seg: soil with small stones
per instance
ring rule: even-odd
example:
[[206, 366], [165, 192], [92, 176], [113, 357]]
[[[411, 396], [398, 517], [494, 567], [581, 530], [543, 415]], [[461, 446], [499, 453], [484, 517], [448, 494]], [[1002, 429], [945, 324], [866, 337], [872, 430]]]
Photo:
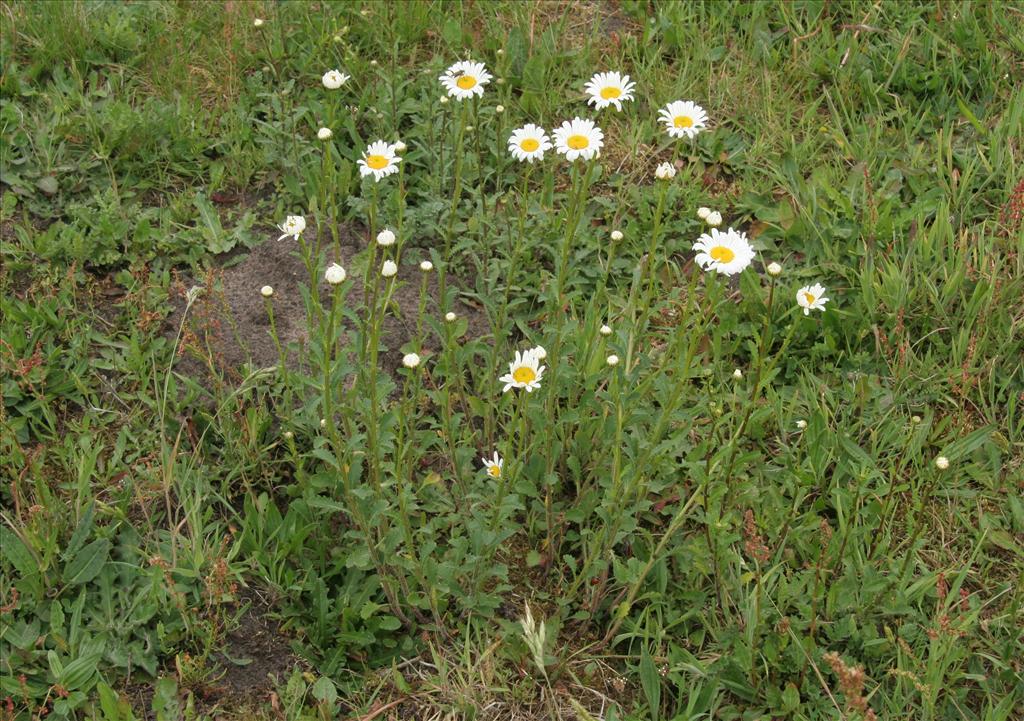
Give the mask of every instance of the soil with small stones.
[[[270, 238], [244, 254], [235, 252], [219, 257], [216, 264], [203, 277], [182, 277], [173, 298], [174, 309], [165, 322], [164, 336], [173, 341], [179, 330], [185, 305], [184, 291], [195, 284], [204, 288], [189, 312], [182, 339], [189, 352], [180, 354], [174, 369], [208, 386], [212, 369], [235, 383], [243, 377], [240, 370], [247, 362], [258, 368], [277, 366], [279, 354], [270, 334], [270, 321], [260, 289], [267, 284], [273, 288], [272, 304], [276, 331], [282, 346], [296, 345], [288, 359], [289, 367], [303, 371], [303, 350], [309, 339], [301, 287], [309, 284], [309, 276], [302, 258], [299, 242], [290, 237], [280, 240]], [[401, 365], [402, 347], [414, 339], [423, 274], [418, 265], [422, 253], [408, 248], [403, 254], [408, 262], [400, 265], [392, 303], [382, 328], [380, 364], [383, 371], [392, 372]], [[347, 297], [349, 306], [363, 301], [362, 264], [365, 260], [353, 261], [366, 248], [365, 233], [343, 232], [339, 261], [329, 241], [323, 255], [326, 264], [337, 261], [347, 269], [351, 285]], [[458, 301], [452, 310], [469, 322], [465, 337], [478, 337], [490, 332], [485, 312]], [[434, 270], [428, 274], [426, 313], [436, 317], [440, 312], [438, 275]], [[426, 328], [420, 354], [428, 356], [439, 352], [438, 341]], [[318, 277], [317, 288], [323, 307], [330, 307], [331, 288]], [[449, 275], [449, 285], [459, 286], [458, 280]], [[314, 242], [315, 235], [307, 231], [307, 242]], [[381, 255], [378, 251], [376, 265], [381, 265]], [[340, 342], [344, 344], [347, 338], [343, 332]], [[200, 359], [197, 351], [211, 360]]]

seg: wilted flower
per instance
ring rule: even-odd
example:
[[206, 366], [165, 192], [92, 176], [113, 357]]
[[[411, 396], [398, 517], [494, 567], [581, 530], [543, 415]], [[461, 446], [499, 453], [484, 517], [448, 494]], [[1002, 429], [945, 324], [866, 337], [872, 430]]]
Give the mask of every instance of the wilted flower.
[[596, 73], [586, 85], [584, 89], [589, 96], [587, 103], [594, 105], [598, 111], [612, 104], [618, 111], [622, 111], [622, 102], [633, 100], [633, 90], [636, 84], [631, 82], [629, 75], [622, 75], [618, 72]]
[[694, 259], [705, 270], [713, 270], [721, 274], [730, 275], [741, 272], [749, 265], [754, 256], [754, 252], [745, 234], [729, 228], [727, 232], [722, 232], [714, 227], [709, 234], [702, 234], [692, 248], [698, 252]]
[[327, 71], [322, 78], [322, 83], [326, 89], [337, 89], [343, 86], [350, 78], [350, 76], [335, 69]]
[[395, 243], [396, 237], [394, 233], [389, 229], [382, 229], [377, 235], [376, 240], [378, 245], [385, 247], [393, 245]]
[[563, 122], [561, 127], [553, 131], [556, 152], [566, 155], [566, 159], [571, 162], [579, 158], [590, 160], [598, 154], [603, 144], [603, 132], [590, 120], [577, 117], [570, 121]]
[[306, 228], [306, 222], [303, 216], [289, 215], [284, 222], [277, 227], [284, 233], [278, 239], [279, 241], [287, 237], [292, 236], [296, 241]]
[[402, 362], [405, 367], [410, 369], [414, 369], [420, 364], [421, 360], [419, 355], [415, 353], [410, 353], [403, 356]]
[[492, 76], [487, 72], [483, 64], [470, 61], [460, 61], [451, 66], [438, 78], [450, 96], [460, 100], [483, 95], [484, 87], [490, 80]]
[[325, 270], [325, 280], [332, 285], [337, 285], [345, 281], [347, 275], [345, 269], [340, 265], [335, 262]]
[[706, 127], [707, 116], [703, 108], [690, 101], [674, 101], [659, 111], [659, 115], [669, 135], [677, 138], [682, 137], [693, 138]]
[[540, 381], [545, 367], [539, 365], [539, 360], [536, 356], [533, 348], [524, 352], [516, 351], [514, 360], [509, 363], [509, 373], [500, 377], [499, 381], [506, 384], [503, 390], [504, 393], [513, 388], [522, 388], [529, 392], [540, 387]]
[[805, 316], [810, 314], [810, 310], [819, 310], [824, 311], [825, 305], [830, 299], [824, 296], [826, 289], [820, 284], [815, 284], [811, 286], [805, 286], [798, 291], [796, 296], [799, 306], [803, 308]]
[[396, 263], [390, 259], [384, 261], [381, 272], [383, 277], [392, 277], [396, 275], [398, 271], [398, 267]]
[[274, 291], [271, 285], [264, 285], [261, 289], [261, 293], [263, 297], [268, 298], [273, 296]]

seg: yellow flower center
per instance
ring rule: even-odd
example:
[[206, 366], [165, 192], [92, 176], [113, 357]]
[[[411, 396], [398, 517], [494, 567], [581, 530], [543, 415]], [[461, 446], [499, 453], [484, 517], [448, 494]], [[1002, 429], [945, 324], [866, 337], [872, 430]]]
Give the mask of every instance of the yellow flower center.
[[455, 81], [458, 87], [464, 90], [471, 90], [477, 83], [475, 77], [468, 75], [462, 75]]
[[675, 117], [673, 121], [674, 127], [679, 128], [688, 128], [693, 127], [694, 123], [692, 118], [688, 116], [684, 115], [680, 115]]
[[527, 138], [522, 140], [520, 144], [521, 149], [526, 152], [531, 152], [535, 151], [539, 148], [540, 144], [538, 140], [534, 138]]
[[514, 380], [519, 383], [528, 384], [533, 382], [537, 378], [535, 371], [531, 368], [527, 366], [521, 366], [516, 368], [512, 374]]
[[814, 295], [808, 292], [803, 293], [805, 299], [808, 304], [809, 305], [814, 303], [816, 299]]
[[487, 473], [491, 476], [495, 478], [500, 477], [501, 472], [501, 468], [496, 464], [490, 464], [487, 469]]
[[386, 156], [380, 155], [369, 155], [365, 161], [367, 166], [374, 170], [379, 170], [385, 168], [389, 162]]
[[620, 88], [614, 86], [610, 86], [602, 89], [600, 92], [601, 97], [606, 100], [611, 99], [615, 99], [621, 96], [622, 92]]
[[569, 148], [576, 150], [585, 149], [590, 145], [589, 137], [579, 134], [568, 136], [566, 143]]
[[711, 249], [709, 253], [713, 260], [725, 264], [730, 263], [735, 257], [735, 253], [730, 248], [723, 246], [716, 246]]

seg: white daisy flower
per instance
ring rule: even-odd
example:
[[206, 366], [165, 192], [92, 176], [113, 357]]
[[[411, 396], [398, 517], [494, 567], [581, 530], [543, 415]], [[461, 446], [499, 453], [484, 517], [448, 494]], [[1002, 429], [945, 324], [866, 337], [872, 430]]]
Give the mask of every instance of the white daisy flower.
[[508, 149], [515, 159], [532, 163], [536, 159], [543, 159], [545, 151], [549, 150], [553, 147], [544, 129], [534, 124], [527, 124], [520, 128], [515, 130], [509, 138], [508, 143]]
[[567, 160], [571, 162], [579, 158], [590, 160], [598, 154], [603, 144], [603, 133], [600, 128], [595, 125], [593, 121], [577, 117], [570, 121], [563, 122], [561, 127], [553, 131], [556, 152], [566, 155]]
[[716, 228], [712, 228], [710, 234], [703, 234], [693, 246], [693, 250], [698, 251], [695, 260], [706, 271], [714, 270], [721, 274], [732, 275], [740, 272], [748, 266], [754, 257], [754, 251], [744, 233], [736, 231], [730, 228], [725, 232], [721, 232]]
[[347, 275], [345, 269], [340, 265], [335, 262], [325, 270], [325, 279], [329, 285], [337, 285], [345, 281]]
[[394, 261], [390, 260], [385, 260], [382, 266], [381, 273], [383, 277], [392, 277], [396, 275], [398, 271], [398, 266]]
[[531, 349], [524, 352], [516, 351], [514, 360], [509, 363], [509, 373], [500, 377], [499, 381], [506, 384], [502, 392], [506, 392], [513, 388], [521, 388], [529, 392], [540, 387], [540, 382], [545, 366], [539, 366], [539, 360], [535, 354], [535, 349]]
[[664, 180], [670, 180], [675, 177], [676, 171], [675, 166], [668, 162], [663, 162], [657, 166], [655, 173], [657, 179]]
[[415, 353], [410, 353], [403, 356], [402, 362], [405, 367], [410, 369], [414, 369], [419, 365], [421, 360], [419, 355]]
[[439, 79], [449, 96], [461, 101], [475, 96], [482, 96], [484, 91], [483, 86], [489, 83], [492, 77], [486, 70], [484, 64], [470, 61], [462, 61], [451, 65]]
[[363, 154], [362, 158], [358, 161], [361, 176], [364, 177], [372, 174], [378, 183], [385, 176], [398, 172], [398, 164], [402, 159], [396, 156], [394, 146], [381, 139], [370, 144]]
[[674, 101], [659, 111], [659, 115], [669, 135], [677, 138], [686, 137], [691, 139], [706, 128], [707, 115], [703, 108], [690, 101]]
[[799, 306], [803, 308], [805, 316], [810, 314], [811, 309], [825, 311], [825, 305], [830, 299], [824, 295], [827, 290], [820, 284], [815, 284], [811, 286], [805, 286], [798, 291], [796, 296]]
[[493, 478], [500, 478], [503, 467], [503, 460], [495, 450], [493, 457], [493, 459], [481, 458], [481, 462], [483, 463], [486, 473]]
[[389, 229], [383, 229], [377, 234], [376, 241], [379, 246], [385, 247], [393, 245], [395, 243], [396, 239], [394, 232]]
[[617, 111], [622, 111], [622, 101], [632, 101], [635, 83], [631, 82], [629, 75], [622, 75], [618, 72], [596, 73], [587, 84], [584, 89], [590, 96], [587, 102], [594, 105], [599, 110], [613, 104]]
[[284, 222], [277, 227], [284, 233], [277, 239], [280, 240], [290, 236], [297, 240], [301, 234], [306, 228], [306, 222], [303, 216], [299, 216], [289, 215]]
[[322, 78], [322, 83], [326, 89], [337, 89], [343, 86], [350, 78], [350, 76], [335, 69], [326, 72]]

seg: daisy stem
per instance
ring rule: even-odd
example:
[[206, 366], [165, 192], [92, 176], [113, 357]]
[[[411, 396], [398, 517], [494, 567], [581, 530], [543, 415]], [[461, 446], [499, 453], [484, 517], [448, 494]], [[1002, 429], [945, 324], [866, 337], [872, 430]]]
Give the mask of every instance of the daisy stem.
[[[568, 274], [568, 265], [571, 245], [582, 216], [583, 196], [588, 190], [595, 162], [589, 162], [585, 173], [581, 176], [577, 167], [574, 163], [574, 191], [566, 221], [566, 231], [563, 238], [560, 261], [557, 267], [557, 302], [556, 313], [566, 306], [565, 290]], [[563, 314], [558, 312], [559, 320]]]
[[285, 390], [285, 408], [290, 408], [290, 389], [285, 350], [280, 341], [279, 336], [276, 330], [276, 326], [272, 300], [271, 298], [264, 298], [264, 302], [269, 322], [271, 336], [279, 357], [279, 374]]
[[375, 238], [376, 234], [377, 214], [379, 196], [379, 192], [376, 181], [372, 187], [371, 200], [368, 212], [369, 235], [368, 240], [370, 248], [370, 257], [364, 271], [363, 283], [364, 305], [369, 303], [370, 276], [374, 271], [376, 260], [376, 245]]
[[649, 246], [647, 255], [648, 277], [647, 286], [644, 294], [643, 307], [646, 316], [649, 312], [659, 264], [657, 255], [658, 249], [658, 242], [666, 199], [671, 181], [658, 181], [661, 186], [655, 213], [653, 220]]
[[445, 245], [444, 262], [439, 270], [441, 307], [442, 312], [447, 312], [447, 293], [446, 276], [451, 257], [453, 235], [458, 206], [461, 196], [462, 173], [463, 165], [462, 161], [465, 131], [467, 123], [467, 104], [462, 103], [460, 114], [460, 125], [456, 145], [454, 179], [451, 202], [445, 234]]

